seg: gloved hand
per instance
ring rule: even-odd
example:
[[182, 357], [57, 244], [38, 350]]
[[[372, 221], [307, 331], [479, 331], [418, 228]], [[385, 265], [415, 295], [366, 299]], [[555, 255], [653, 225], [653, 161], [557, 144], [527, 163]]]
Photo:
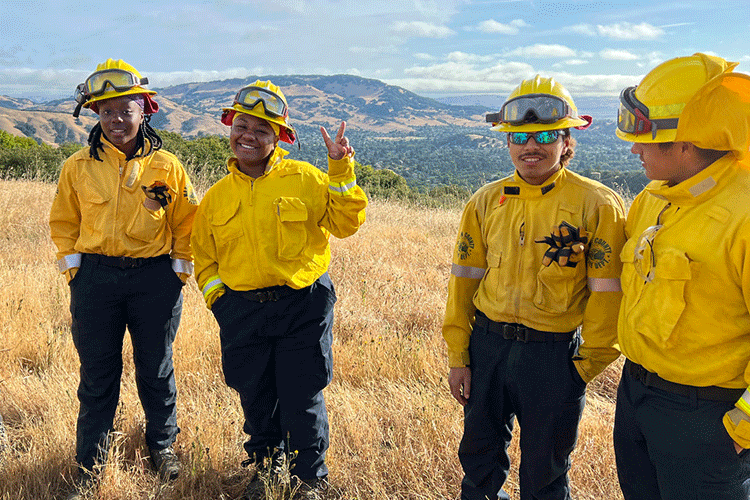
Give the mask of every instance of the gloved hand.
[[141, 186], [147, 198], [157, 201], [164, 209], [172, 201], [172, 197], [169, 186], [160, 181], [156, 181], [149, 186]]
[[543, 266], [548, 266], [555, 260], [561, 267], [576, 267], [577, 263], [583, 260], [586, 254], [586, 247], [588, 243], [588, 236], [586, 231], [582, 228], [576, 228], [564, 220], [557, 227], [553, 227], [551, 236], [548, 236], [541, 240], [535, 240], [535, 242], [548, 244], [549, 246], [543, 257], [542, 262]]

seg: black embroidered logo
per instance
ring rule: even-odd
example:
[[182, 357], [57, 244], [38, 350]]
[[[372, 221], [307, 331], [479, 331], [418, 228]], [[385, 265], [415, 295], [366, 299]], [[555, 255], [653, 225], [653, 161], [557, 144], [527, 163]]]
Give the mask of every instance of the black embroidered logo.
[[611, 260], [612, 248], [606, 241], [600, 238], [595, 238], [592, 242], [588, 253], [587, 260], [588, 267], [592, 268], [599, 269], [609, 264]]
[[460, 259], [463, 260], [467, 259], [470, 255], [474, 247], [473, 239], [469, 233], [462, 232], [459, 238], [457, 245], [458, 254]]
[[199, 203], [196, 195], [191, 185], [186, 185], [184, 188], [183, 192], [183, 196], [188, 200], [190, 204], [194, 205], [198, 205]]

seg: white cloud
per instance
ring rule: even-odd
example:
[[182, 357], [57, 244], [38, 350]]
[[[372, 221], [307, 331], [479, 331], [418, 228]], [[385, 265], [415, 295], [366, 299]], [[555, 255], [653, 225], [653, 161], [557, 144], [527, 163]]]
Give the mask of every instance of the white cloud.
[[576, 51], [566, 46], [554, 44], [553, 45], [545, 44], [535, 44], [535, 45], [524, 47], [520, 47], [508, 53], [508, 55], [535, 58], [555, 58], [576, 57], [577, 55]]
[[422, 60], [426, 60], [427, 61], [437, 59], [433, 55], [425, 53], [414, 53], [412, 56], [416, 59]]
[[477, 63], [479, 62], [486, 63], [495, 61], [498, 58], [494, 56], [484, 56], [457, 51], [454, 51], [447, 55], [446, 60], [454, 62]]
[[516, 19], [507, 24], [505, 24], [498, 22], [493, 19], [484, 21], [478, 25], [477, 29], [485, 33], [495, 33], [509, 35], [514, 35], [518, 33], [521, 28], [530, 26], [521, 19]]
[[661, 28], [644, 22], [640, 24], [634, 24], [626, 22], [609, 25], [597, 25], [597, 31], [600, 36], [620, 40], [652, 40], [658, 38], [666, 32]]
[[393, 29], [396, 33], [412, 37], [437, 38], [446, 38], [456, 34], [454, 31], [444, 26], [440, 26], [430, 23], [419, 21], [414, 21], [410, 22], [398, 22], [393, 25]]
[[571, 59], [563, 61], [563, 64], [568, 65], [573, 65], [571, 66], [587, 64], [588, 62], [587, 60], [579, 59]]
[[589, 36], [596, 36], [597, 31], [592, 25], [583, 23], [585, 24], [580, 24], [568, 27], [564, 31], [571, 31], [571, 32]]
[[626, 50], [608, 49], [608, 48], [599, 52], [599, 56], [603, 59], [608, 60], [614, 60], [631, 61], [640, 59], [640, 57]]

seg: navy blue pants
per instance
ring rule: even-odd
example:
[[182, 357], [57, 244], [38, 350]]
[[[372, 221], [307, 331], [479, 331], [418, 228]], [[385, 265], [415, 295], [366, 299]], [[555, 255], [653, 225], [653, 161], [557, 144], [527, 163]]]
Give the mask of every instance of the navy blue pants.
[[520, 426], [520, 500], [566, 500], [571, 498], [567, 473], [570, 467], [570, 455], [576, 444], [578, 426], [585, 403], [585, 383], [575, 369], [572, 359], [579, 342], [577, 335], [572, 342], [524, 342], [509, 340], [484, 328], [475, 327], [470, 338], [471, 374], [471, 393], [467, 404], [464, 408], [464, 434], [457, 452], [464, 471], [461, 500], [506, 500], [510, 497], [502, 488], [510, 469], [510, 459], [507, 452], [516, 416]]
[[111, 430], [119, 397], [121, 376], [123, 367], [122, 350], [125, 331], [129, 330], [132, 344], [137, 388], [146, 419], [146, 444], [153, 449], [164, 449], [173, 443], [179, 430], [176, 420], [176, 389], [172, 357], [172, 346], [180, 321], [182, 309], [182, 282], [172, 269], [169, 257], [155, 259], [149, 264], [138, 268], [124, 269], [104, 265], [96, 260], [96, 256], [84, 255], [80, 269], [70, 284], [71, 292], [72, 336], [80, 359], [80, 381], [78, 391], [80, 407], [77, 425], [76, 459], [80, 467], [91, 471], [96, 463], [105, 463], [109, 443], [108, 434]]
[[215, 302], [212, 309], [220, 328], [223, 369], [226, 383], [239, 393], [245, 420], [243, 429], [250, 437], [244, 446], [251, 461], [260, 461], [277, 450], [294, 453], [292, 473], [304, 481], [327, 476], [328, 472], [325, 462], [325, 455], [329, 445], [329, 426], [323, 391], [332, 379], [332, 333], [334, 306], [336, 299], [334, 287], [326, 272], [311, 286], [291, 293], [277, 301], [255, 302], [229, 290]]
[[747, 500], [750, 496], [750, 455], [747, 449], [738, 455], [722, 422], [723, 415], [734, 406], [732, 402], [717, 402], [677, 395], [645, 385], [624, 371], [618, 390], [614, 430], [614, 444], [618, 477], [625, 500]]

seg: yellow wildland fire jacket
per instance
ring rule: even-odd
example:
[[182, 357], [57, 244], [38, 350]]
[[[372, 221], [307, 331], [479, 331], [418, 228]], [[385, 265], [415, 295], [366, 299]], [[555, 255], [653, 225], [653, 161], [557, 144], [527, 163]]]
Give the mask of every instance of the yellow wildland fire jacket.
[[[176, 273], [192, 274], [191, 228], [198, 203], [191, 183], [182, 165], [174, 155], [162, 150], [155, 151], [145, 157], [136, 157], [126, 161], [125, 155], [102, 137], [103, 149], [100, 153], [101, 162], [89, 156], [89, 146], [81, 149], [66, 160], [62, 168], [50, 216], [51, 236], [58, 249], [58, 266], [61, 273], [80, 266], [82, 253], [143, 258], [169, 254], [172, 259], [172, 266]], [[167, 185], [172, 200], [166, 207], [153, 211], [143, 206], [145, 195], [141, 186], [149, 186], [158, 181]]]
[[233, 290], [244, 291], [283, 285], [298, 289], [309, 286], [327, 271], [330, 261], [329, 234], [342, 238], [355, 234], [365, 219], [366, 195], [356, 183], [353, 159], [346, 157], [340, 160], [328, 159], [329, 171], [327, 175], [308, 163], [284, 158], [287, 152], [278, 146], [269, 160], [269, 165], [263, 175], [255, 179], [240, 172], [236, 157], [228, 160], [229, 173], [208, 190], [199, 207], [192, 236], [197, 281], [209, 308], [224, 291], [224, 284]]
[[[748, 388], [750, 381], [750, 172], [740, 168], [731, 153], [689, 179], [671, 187], [660, 181], [651, 182], [635, 199], [630, 209], [626, 229], [628, 240], [621, 253], [623, 265], [622, 285], [624, 296], [620, 311], [618, 340], [622, 353], [630, 360], [672, 382], [695, 386], [716, 386], [728, 388]], [[725, 417], [724, 422], [733, 439], [745, 448], [750, 448], [750, 418], [736, 413]], [[750, 392], [746, 391], [736, 406], [750, 416]]]
[[[477, 309], [496, 322], [519, 323], [539, 331], [558, 332], [573, 331], [582, 325], [583, 343], [579, 352], [581, 359], [574, 362], [581, 376], [587, 383], [620, 354], [613, 346], [616, 340], [616, 320], [621, 297], [619, 279], [621, 269], [619, 255], [624, 239], [625, 214], [622, 200], [616, 193], [601, 184], [562, 168], [540, 186], [527, 184], [517, 174], [484, 186], [474, 194], [464, 209], [453, 257], [443, 334], [448, 346], [450, 368], [469, 366], [469, 340]], [[541, 261], [549, 245], [535, 242], [551, 235], [552, 228], [564, 221], [587, 230], [589, 240], [586, 259], [573, 267], [561, 267], [556, 261], [545, 267]]]

